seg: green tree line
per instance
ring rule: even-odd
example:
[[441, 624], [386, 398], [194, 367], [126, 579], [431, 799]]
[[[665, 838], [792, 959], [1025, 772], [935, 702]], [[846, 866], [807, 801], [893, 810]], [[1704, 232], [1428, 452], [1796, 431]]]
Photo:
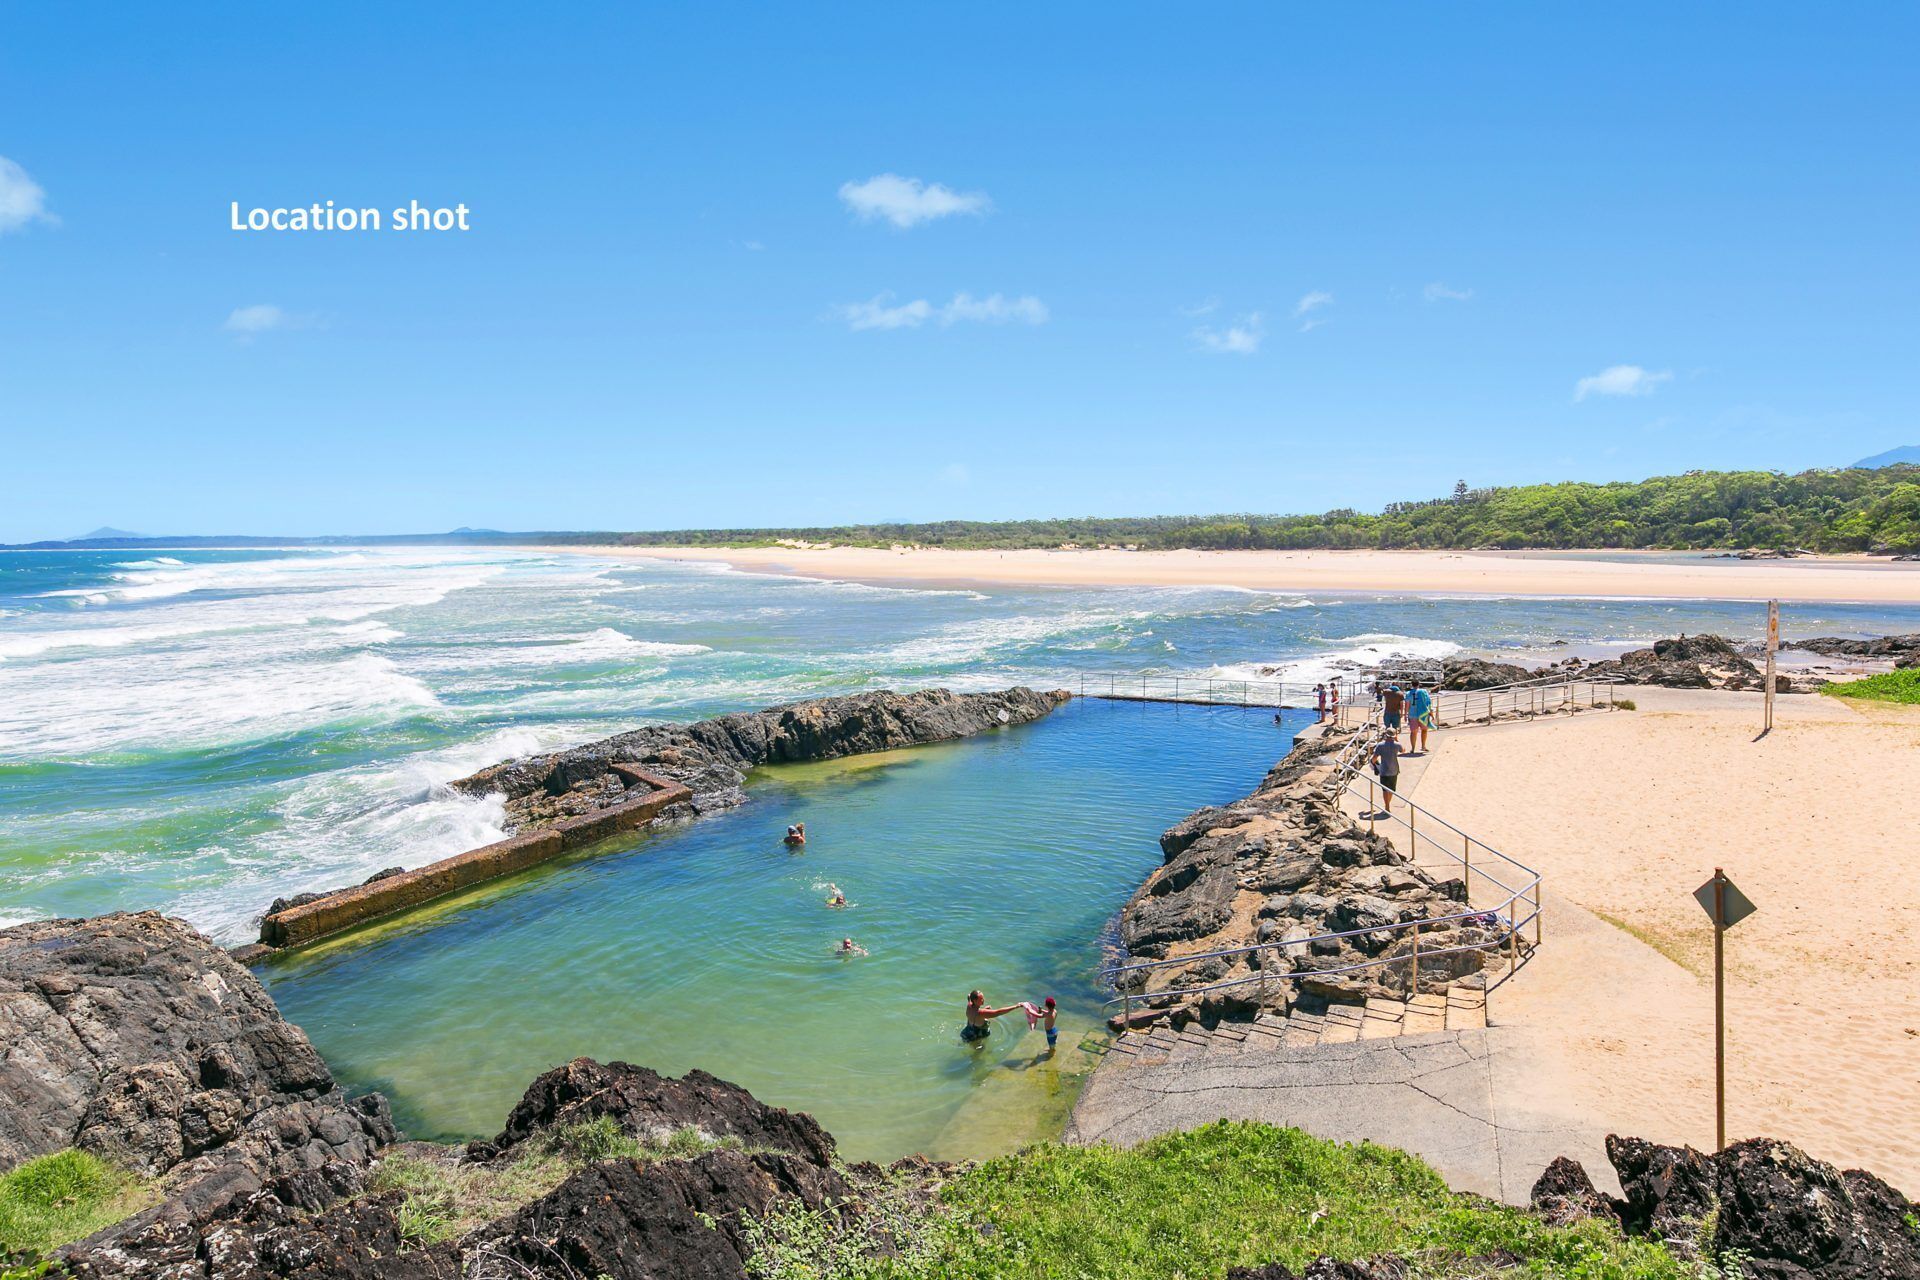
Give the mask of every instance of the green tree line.
[[1376, 514], [1341, 508], [1314, 515], [1233, 515], [891, 523], [809, 528], [680, 530], [618, 534], [546, 535], [544, 541], [649, 545], [764, 545], [787, 539], [851, 545], [911, 545], [979, 549], [1122, 546], [1146, 549], [1400, 549], [1541, 548], [1770, 549], [1795, 547], [1821, 551], [1920, 551], [1920, 466], [1900, 465], [1874, 469], [1813, 470], [1791, 475], [1766, 471], [1695, 472], [1634, 482], [1594, 483], [1572, 482], [1480, 489], [1458, 483], [1449, 497], [1391, 504]]

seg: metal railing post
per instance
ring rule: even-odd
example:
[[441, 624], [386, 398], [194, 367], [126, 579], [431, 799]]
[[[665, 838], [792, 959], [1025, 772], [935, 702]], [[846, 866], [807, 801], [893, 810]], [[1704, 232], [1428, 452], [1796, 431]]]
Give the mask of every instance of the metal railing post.
[[1412, 936], [1412, 969], [1410, 985], [1412, 994], [1417, 996], [1420, 992], [1419, 985], [1419, 963], [1420, 921], [1416, 919], [1413, 925]]
[[1471, 905], [1471, 839], [1463, 833], [1462, 837], [1463, 845], [1463, 880], [1467, 897], [1467, 905]]
[[1123, 992], [1123, 1013], [1121, 1035], [1127, 1034], [1131, 1029], [1131, 997], [1130, 992]]
[[1543, 909], [1541, 899], [1541, 887], [1540, 882], [1537, 878], [1532, 885], [1535, 944], [1537, 948], [1542, 943], [1543, 920]]
[[1368, 825], [1369, 835], [1375, 831], [1375, 820], [1374, 815], [1378, 807], [1375, 797], [1375, 780], [1369, 776], [1368, 783]]

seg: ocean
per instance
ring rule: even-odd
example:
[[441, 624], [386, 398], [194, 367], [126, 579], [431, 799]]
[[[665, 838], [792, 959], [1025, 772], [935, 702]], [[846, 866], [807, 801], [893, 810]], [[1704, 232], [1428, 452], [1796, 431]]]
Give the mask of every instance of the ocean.
[[[682, 720], [824, 694], [885, 687], [1071, 685], [1083, 674], [1150, 672], [1230, 679], [1283, 677], [1309, 684], [1347, 661], [1488, 651], [1531, 657], [1623, 647], [1680, 631], [1760, 634], [1758, 606], [1702, 602], [1415, 598], [1203, 588], [1004, 588], [944, 591], [737, 573], [723, 566], [494, 549], [0, 552], [0, 921], [154, 907], [182, 916], [225, 944], [246, 941], [273, 896], [349, 883], [390, 865], [415, 865], [498, 837], [499, 807], [451, 794], [440, 784], [502, 758], [589, 739], [653, 720]], [[1920, 609], [1830, 605], [1789, 608], [1788, 635], [1920, 630]]]

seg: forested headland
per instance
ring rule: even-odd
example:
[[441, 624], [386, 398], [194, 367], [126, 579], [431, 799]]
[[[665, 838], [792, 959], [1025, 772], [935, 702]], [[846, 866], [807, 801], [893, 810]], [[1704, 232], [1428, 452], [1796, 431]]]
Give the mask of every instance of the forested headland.
[[628, 545], [763, 545], [785, 540], [852, 545], [905, 545], [995, 549], [1114, 546], [1148, 549], [1440, 549], [1501, 548], [1805, 549], [1825, 552], [1920, 551], [1920, 465], [1816, 470], [1791, 475], [1765, 471], [1695, 472], [1634, 482], [1567, 482], [1474, 490], [1462, 481], [1444, 498], [1393, 503], [1377, 514], [1344, 508], [1313, 514], [1063, 518], [995, 522], [953, 521], [771, 529], [711, 529], [553, 536], [551, 541], [616, 542]]

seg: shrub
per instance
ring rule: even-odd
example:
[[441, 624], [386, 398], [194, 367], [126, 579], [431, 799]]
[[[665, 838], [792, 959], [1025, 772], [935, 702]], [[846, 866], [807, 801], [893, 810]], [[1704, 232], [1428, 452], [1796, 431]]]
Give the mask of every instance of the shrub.
[[1822, 687], [1821, 692], [1827, 695], [1837, 697], [1908, 704], [1920, 704], [1920, 668], [1905, 668], [1850, 681], [1830, 683]]

